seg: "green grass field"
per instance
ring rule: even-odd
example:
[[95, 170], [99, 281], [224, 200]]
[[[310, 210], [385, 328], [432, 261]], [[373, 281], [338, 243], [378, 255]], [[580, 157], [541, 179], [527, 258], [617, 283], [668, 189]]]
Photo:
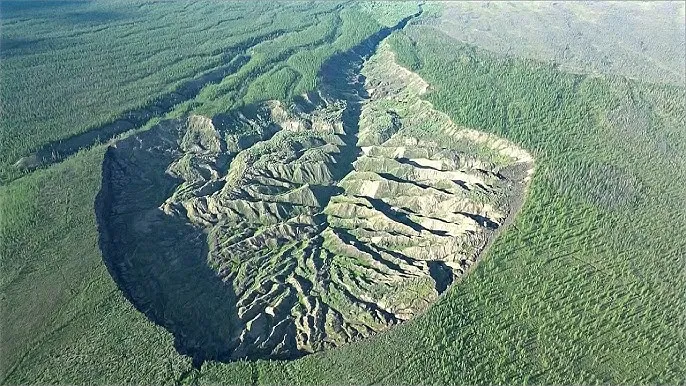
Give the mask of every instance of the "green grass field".
[[[247, 64], [159, 116], [179, 116], [188, 112], [216, 115], [244, 105], [272, 98], [287, 100], [316, 88], [320, 65], [334, 53], [349, 49], [374, 32], [416, 11], [416, 5], [279, 2], [170, 2], [158, 3], [80, 2], [2, 3], [0, 154], [0, 294], [0, 383], [281, 384], [350, 384], [541, 383], [545, 384], [648, 383], [680, 384], [686, 382], [686, 158], [686, 89], [680, 86], [651, 84], [621, 77], [568, 74], [551, 64], [499, 56], [455, 41], [430, 26], [430, 15], [388, 38], [401, 63], [424, 78], [431, 86], [425, 98], [457, 124], [505, 137], [533, 153], [537, 167], [528, 197], [513, 224], [500, 235], [474, 270], [445, 293], [424, 315], [373, 338], [292, 361], [207, 362], [198, 370], [174, 350], [172, 335], [152, 323], [123, 297], [103, 263], [93, 205], [100, 186], [104, 145], [90, 146], [59, 163], [27, 173], [11, 166], [16, 160], [53, 141], [62, 140], [106, 124], [224, 63], [227, 55], [250, 55]], [[238, 53], [257, 36], [270, 38]]]

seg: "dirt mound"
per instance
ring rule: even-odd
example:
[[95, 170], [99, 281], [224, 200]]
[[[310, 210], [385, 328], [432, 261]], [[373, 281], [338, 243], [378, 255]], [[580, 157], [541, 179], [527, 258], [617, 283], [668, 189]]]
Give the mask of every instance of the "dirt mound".
[[533, 166], [529, 154], [502, 139], [459, 128], [418, 97], [428, 88], [421, 78], [397, 65], [385, 44], [365, 65], [361, 77], [349, 78], [351, 90], [335, 95], [327, 92], [304, 96], [301, 103], [288, 107], [274, 100], [215, 119], [197, 116], [164, 122], [149, 131], [121, 142], [108, 150], [103, 167], [103, 185], [98, 206], [104, 254], [112, 275], [137, 307], [176, 336], [178, 349], [199, 359], [291, 358], [370, 336], [421, 313], [475, 262], [479, 253], [513, 211], [511, 205], [524, 190]]

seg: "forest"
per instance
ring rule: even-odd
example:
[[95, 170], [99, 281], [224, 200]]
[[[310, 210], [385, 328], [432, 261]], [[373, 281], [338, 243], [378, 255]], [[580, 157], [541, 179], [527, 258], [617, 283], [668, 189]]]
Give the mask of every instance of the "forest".
[[[439, 4], [410, 2], [185, 2], [114, 1], [2, 1], [0, 41], [0, 294], [0, 384], [52, 383], [91, 384], [133, 383], [142, 384], [498, 384], [521, 383], [552, 384], [678, 384], [686, 382], [686, 300], [684, 296], [686, 256], [686, 87], [680, 84], [654, 83], [621, 75], [572, 72], [556, 63], [494, 52], [455, 39], [439, 28], [444, 10]], [[482, 253], [477, 263], [416, 317], [370, 337], [291, 360], [253, 359], [204, 361], [201, 366], [175, 348], [177, 338], [163, 325], [154, 323], [124, 295], [105, 265], [95, 204], [103, 182], [103, 162], [110, 146], [144, 135], [165, 122], [197, 114], [216, 119], [278, 101], [285, 106], [299, 106], [324, 87], [322, 67], [354, 51], [370, 37], [421, 11], [420, 15], [384, 39], [399, 64], [428, 84], [420, 99], [459, 127], [503, 138], [531, 153], [536, 167], [519, 211]], [[426, 124], [412, 129], [448, 144], [436, 125]], [[22, 167], [28, 160], [38, 160], [33, 167]]]

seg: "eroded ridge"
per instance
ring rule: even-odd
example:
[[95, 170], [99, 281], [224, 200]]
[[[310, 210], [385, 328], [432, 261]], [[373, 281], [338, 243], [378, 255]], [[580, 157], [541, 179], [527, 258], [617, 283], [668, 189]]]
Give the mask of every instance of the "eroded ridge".
[[370, 336], [423, 312], [457, 278], [473, 265], [482, 249], [512, 215], [534, 169], [531, 155], [506, 140], [458, 127], [419, 96], [429, 87], [421, 78], [396, 64], [390, 48], [383, 43], [376, 54], [364, 63], [361, 74], [347, 74], [352, 96], [322, 92], [307, 95], [293, 107], [272, 101], [222, 117], [209, 118], [197, 116], [162, 123], [159, 127], [124, 141], [108, 151], [103, 169], [103, 188], [99, 208], [105, 256], [113, 276], [138, 308], [174, 333], [180, 350], [196, 357], [229, 360], [240, 358], [290, 358]]

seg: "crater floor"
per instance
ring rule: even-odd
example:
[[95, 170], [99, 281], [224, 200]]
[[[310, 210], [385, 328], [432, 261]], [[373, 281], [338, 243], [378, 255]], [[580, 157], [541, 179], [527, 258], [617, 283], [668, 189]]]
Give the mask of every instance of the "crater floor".
[[192, 116], [163, 122], [150, 130], [117, 143], [108, 150], [103, 165], [103, 185], [97, 204], [103, 251], [107, 265], [122, 290], [137, 308], [174, 334], [179, 351], [200, 359], [291, 358], [371, 336], [424, 311], [455, 279], [466, 272], [498, 230], [514, 214], [534, 169], [531, 155], [506, 140], [457, 126], [420, 97], [430, 87], [417, 75], [396, 64], [393, 52], [385, 43], [359, 68], [352, 67], [336, 79], [344, 79], [347, 89], [325, 87], [289, 106], [273, 100], [219, 117]]

